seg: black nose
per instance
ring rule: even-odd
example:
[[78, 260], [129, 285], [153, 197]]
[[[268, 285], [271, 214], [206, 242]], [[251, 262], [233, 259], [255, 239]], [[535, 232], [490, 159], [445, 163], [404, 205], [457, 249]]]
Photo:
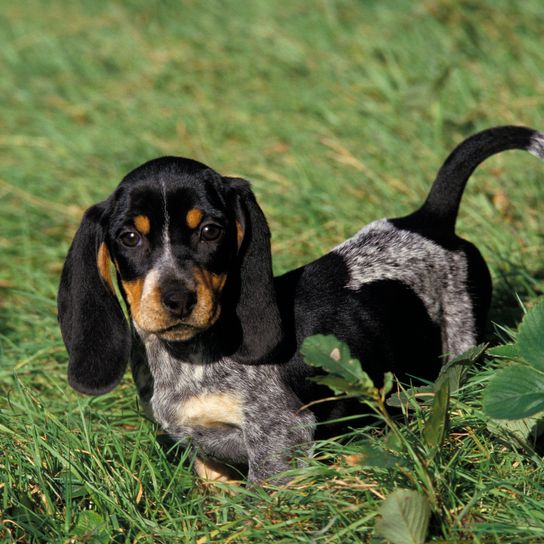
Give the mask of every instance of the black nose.
[[190, 313], [196, 303], [196, 297], [195, 293], [181, 286], [178, 286], [174, 288], [169, 288], [161, 293], [161, 301], [164, 307], [173, 315], [180, 318], [187, 317]]

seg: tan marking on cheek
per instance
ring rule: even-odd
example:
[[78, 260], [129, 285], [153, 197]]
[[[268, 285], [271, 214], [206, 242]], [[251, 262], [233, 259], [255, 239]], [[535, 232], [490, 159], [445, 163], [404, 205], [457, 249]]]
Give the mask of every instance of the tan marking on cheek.
[[141, 299], [144, 285], [144, 278], [140, 278], [132, 281], [123, 281], [121, 282], [127, 297], [132, 317], [137, 321], [139, 316]]
[[144, 215], [139, 215], [134, 218], [134, 223], [135, 227], [138, 231], [140, 234], [145, 235], [149, 234], [150, 230], [150, 221], [148, 217]]
[[190, 229], [196, 229], [199, 225], [204, 215], [202, 210], [195, 208], [188, 210], [186, 217], [186, 222]]
[[210, 459], [203, 460], [197, 457], [196, 457], [193, 466], [198, 476], [204, 480], [211, 482], [229, 482], [233, 483], [240, 478], [231, 468], [216, 461], [208, 460]]
[[[181, 327], [170, 331], [163, 331], [167, 328], [181, 323], [177, 317], [171, 315], [165, 308], [162, 303], [159, 274], [156, 270], [151, 270], [144, 279], [139, 302], [135, 309], [131, 308], [132, 317], [139, 327], [146, 332], [158, 334], [162, 339], [174, 341], [184, 341], [193, 337], [198, 332], [193, 328], [189, 327], [185, 328]], [[199, 321], [194, 325], [199, 327]]]
[[209, 276], [211, 276], [210, 282], [212, 286], [213, 289], [218, 293], [222, 290], [225, 284], [227, 278], [227, 274], [226, 273], [222, 274], [213, 274], [213, 273]]
[[214, 305], [214, 298], [215, 298], [207, 277], [203, 270], [199, 268], [194, 268], [194, 276], [196, 284], [196, 291], [197, 301], [194, 309], [191, 315], [193, 321], [204, 324], [210, 320], [212, 316]]
[[240, 426], [242, 421], [242, 412], [240, 398], [233, 394], [221, 393], [207, 393], [202, 395], [190, 397], [179, 406], [177, 414], [177, 422], [183, 426], [193, 426], [214, 427], [223, 425]]
[[101, 243], [98, 250], [97, 257], [97, 267], [100, 275], [102, 279], [106, 282], [110, 289], [113, 293], [115, 292], [113, 283], [110, 271], [110, 263], [111, 261], [108, 249], [105, 243]]
[[237, 220], [236, 224], [237, 238], [237, 244], [239, 250], [240, 248], [243, 240], [244, 234], [244, 232], [242, 227], [240, 223]]
[[220, 313], [220, 306], [217, 300], [225, 284], [227, 278], [227, 274], [215, 274], [203, 269], [199, 267], [194, 267], [194, 273], [196, 288], [197, 302], [191, 316], [191, 320], [195, 325], [205, 327], [211, 326], [217, 319]]
[[133, 318], [140, 327], [147, 331], [155, 331], [170, 326], [173, 320], [167, 313], [162, 305], [159, 281], [159, 276], [156, 270], [151, 270], [144, 279], [140, 279], [141, 284], [139, 287], [139, 301], [136, 307], [132, 312]]

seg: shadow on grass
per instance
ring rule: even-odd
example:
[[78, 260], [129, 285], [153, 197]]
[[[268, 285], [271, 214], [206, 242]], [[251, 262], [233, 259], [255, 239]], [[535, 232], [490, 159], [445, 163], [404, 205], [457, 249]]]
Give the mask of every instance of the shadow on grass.
[[[163, 451], [169, 463], [174, 464], [182, 463], [184, 467], [188, 468], [192, 464], [193, 460], [192, 450], [188, 450], [188, 446], [177, 442], [166, 433], [160, 432], [156, 434], [156, 439], [159, 446]], [[241, 480], [245, 481], [247, 477], [248, 469], [247, 465], [239, 464], [241, 465], [223, 464], [218, 462], [218, 467], [230, 474], [231, 478], [235, 480]], [[207, 463], [213, 465], [214, 461], [207, 460]]]

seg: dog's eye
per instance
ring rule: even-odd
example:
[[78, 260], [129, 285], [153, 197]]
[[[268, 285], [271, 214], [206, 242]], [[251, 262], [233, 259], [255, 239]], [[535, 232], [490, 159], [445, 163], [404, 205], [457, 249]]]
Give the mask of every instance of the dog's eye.
[[119, 237], [122, 244], [127, 247], [133, 248], [139, 245], [141, 241], [141, 236], [135, 231], [128, 231], [124, 233]]
[[201, 240], [210, 242], [218, 240], [222, 236], [223, 232], [223, 228], [221, 226], [213, 224], [208, 224], [203, 226], [201, 230], [200, 235]]

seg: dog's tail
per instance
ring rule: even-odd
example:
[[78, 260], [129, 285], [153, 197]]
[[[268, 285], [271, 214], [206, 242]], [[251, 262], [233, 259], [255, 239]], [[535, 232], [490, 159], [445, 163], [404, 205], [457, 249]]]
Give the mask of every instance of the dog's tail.
[[436, 237], [450, 237], [454, 235], [456, 220], [462, 195], [468, 179], [477, 166], [489, 157], [500, 152], [513, 149], [521, 149], [526, 150], [540, 159], [544, 159], [544, 132], [539, 132], [530, 128], [519, 126], [501, 126], [488, 129], [469, 137], [456, 147], [443, 164], [439, 171], [428, 196], [422, 207], [409, 217], [411, 225], [415, 222]]

